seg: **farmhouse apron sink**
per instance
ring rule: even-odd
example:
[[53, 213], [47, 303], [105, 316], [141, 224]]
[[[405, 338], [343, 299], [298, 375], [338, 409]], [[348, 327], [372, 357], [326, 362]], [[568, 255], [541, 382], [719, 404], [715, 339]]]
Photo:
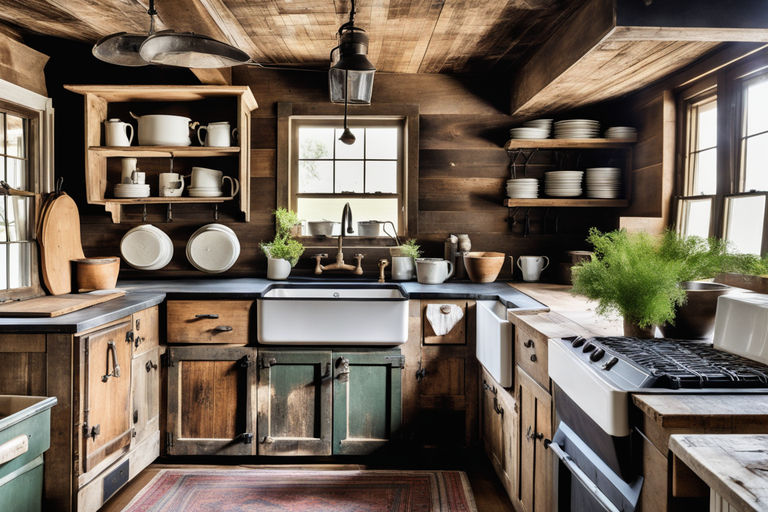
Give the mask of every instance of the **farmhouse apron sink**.
[[283, 284], [272, 286], [257, 302], [257, 331], [258, 341], [263, 344], [300, 345], [397, 345], [407, 341], [408, 331], [408, 299], [397, 285], [333, 284], [310, 285], [306, 284]]

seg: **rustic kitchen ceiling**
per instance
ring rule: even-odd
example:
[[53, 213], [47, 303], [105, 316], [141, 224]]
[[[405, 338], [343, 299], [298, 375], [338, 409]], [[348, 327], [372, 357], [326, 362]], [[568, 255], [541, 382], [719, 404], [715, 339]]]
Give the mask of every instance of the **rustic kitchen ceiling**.
[[[406, 73], [449, 73], [507, 71], [527, 56], [529, 51], [548, 38], [559, 24], [570, 16], [585, 1], [549, 0], [361, 0], [358, 4], [357, 23], [368, 31], [371, 42], [368, 55], [378, 71]], [[170, 28], [179, 31], [193, 31], [225, 41], [247, 52], [256, 62], [310, 66], [328, 66], [329, 49], [335, 46], [337, 28], [348, 19], [350, 4], [344, 0], [157, 0], [158, 30]], [[120, 31], [146, 33], [148, 29], [147, 1], [130, 0], [0, 0], [0, 20], [21, 30], [93, 43], [103, 36]]]

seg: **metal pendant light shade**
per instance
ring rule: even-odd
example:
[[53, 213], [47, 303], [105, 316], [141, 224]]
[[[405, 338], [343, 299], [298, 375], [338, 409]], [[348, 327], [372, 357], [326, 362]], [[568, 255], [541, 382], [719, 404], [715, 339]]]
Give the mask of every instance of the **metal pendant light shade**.
[[351, 104], [371, 104], [374, 76], [376, 69], [367, 57], [369, 38], [363, 29], [354, 26], [354, 2], [353, 0], [349, 21], [341, 26], [338, 32], [339, 38], [339, 45], [331, 51], [331, 66], [329, 72], [329, 82], [330, 100], [334, 103], [344, 103], [346, 99]]
[[250, 61], [249, 55], [235, 47], [212, 38], [202, 35], [189, 32], [176, 32], [168, 30], [157, 33], [147, 38], [141, 45], [139, 52], [142, 59], [149, 63], [191, 68], [219, 68], [230, 67], [243, 64]]
[[102, 61], [117, 65], [133, 67], [144, 66], [148, 64], [139, 54], [139, 49], [142, 44], [147, 38], [147, 34], [133, 34], [122, 32], [103, 37], [95, 44], [92, 50], [92, 54], [97, 58]]

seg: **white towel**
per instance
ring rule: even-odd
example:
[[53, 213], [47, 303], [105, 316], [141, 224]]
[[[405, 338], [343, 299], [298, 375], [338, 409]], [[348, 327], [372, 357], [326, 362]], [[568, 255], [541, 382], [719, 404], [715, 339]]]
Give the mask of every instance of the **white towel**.
[[436, 336], [443, 336], [450, 332], [457, 323], [462, 319], [464, 314], [463, 310], [460, 306], [452, 304], [427, 304], [426, 316]]

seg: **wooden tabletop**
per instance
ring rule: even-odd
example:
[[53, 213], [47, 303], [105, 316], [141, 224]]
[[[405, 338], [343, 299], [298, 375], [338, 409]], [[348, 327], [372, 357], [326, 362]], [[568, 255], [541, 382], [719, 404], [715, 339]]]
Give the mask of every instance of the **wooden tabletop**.
[[745, 435], [677, 434], [670, 437], [669, 449], [712, 489], [730, 504], [733, 509], [741, 511], [763, 511], [768, 509], [768, 435]]

